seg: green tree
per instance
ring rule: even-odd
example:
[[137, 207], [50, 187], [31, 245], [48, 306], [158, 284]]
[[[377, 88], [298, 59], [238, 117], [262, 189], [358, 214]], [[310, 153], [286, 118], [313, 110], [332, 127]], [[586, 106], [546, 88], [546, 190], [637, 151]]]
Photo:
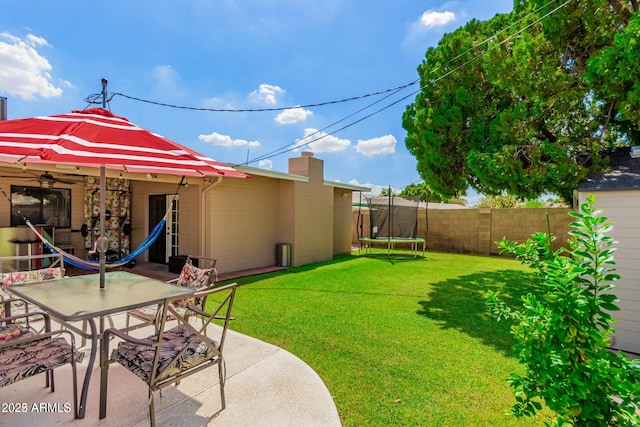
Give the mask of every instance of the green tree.
[[637, 411], [640, 403], [640, 364], [629, 360], [626, 355], [608, 350], [614, 322], [610, 312], [618, 309], [612, 283], [619, 279], [614, 268], [614, 240], [607, 234], [612, 225], [593, 208], [594, 199], [590, 198], [581, 207], [581, 212], [570, 213], [577, 219], [572, 225], [569, 253], [562, 249], [551, 253], [549, 234], [538, 233], [522, 244], [504, 241], [499, 243], [501, 251], [513, 255], [536, 270], [546, 292], [540, 299], [531, 294], [522, 297], [522, 309], [513, 309], [500, 300], [497, 293], [489, 293], [487, 304], [492, 314], [499, 320], [511, 319], [514, 323], [510, 331], [517, 341], [514, 350], [517, 358], [525, 367], [524, 375], [512, 374], [508, 379], [517, 400], [510, 413], [515, 417], [532, 416], [545, 405], [558, 416], [553, 421], [552, 426], [634, 426], [640, 422]]
[[403, 198], [408, 198], [416, 196], [419, 196], [422, 202], [429, 200], [430, 202], [430, 192], [428, 187], [424, 182], [419, 184], [410, 184], [404, 188], [398, 195]]
[[479, 208], [479, 207], [498, 208], [512, 208], [516, 207], [520, 201], [518, 198], [512, 195], [500, 195], [496, 196], [484, 196], [478, 201], [474, 207]]
[[410, 198], [415, 196], [419, 196], [421, 202], [446, 203], [451, 203], [463, 205], [466, 205], [466, 200], [462, 196], [458, 196], [449, 198], [443, 198], [433, 193], [425, 182], [418, 184], [410, 184], [404, 188], [399, 194], [400, 197], [405, 198]]
[[[513, 13], [497, 15], [488, 21], [473, 20], [442, 38], [437, 46], [427, 50], [425, 59], [418, 69], [421, 79], [421, 90], [403, 114], [403, 126], [407, 132], [405, 144], [418, 161], [418, 171], [433, 192], [443, 197], [451, 197], [471, 186], [483, 194], [496, 195], [506, 192], [523, 198], [534, 199], [547, 192], [561, 195], [566, 200], [571, 200], [573, 191], [588, 172], [602, 169], [606, 164], [602, 156], [603, 150], [619, 145], [639, 142], [636, 104], [640, 95], [636, 67], [637, 49], [622, 66], [617, 64], [627, 48], [634, 47], [638, 1], [589, 0], [564, 3], [545, 0], [515, 0]], [[621, 83], [616, 76], [622, 75], [630, 67], [635, 69]], [[512, 36], [520, 29], [524, 30], [516, 37]]]

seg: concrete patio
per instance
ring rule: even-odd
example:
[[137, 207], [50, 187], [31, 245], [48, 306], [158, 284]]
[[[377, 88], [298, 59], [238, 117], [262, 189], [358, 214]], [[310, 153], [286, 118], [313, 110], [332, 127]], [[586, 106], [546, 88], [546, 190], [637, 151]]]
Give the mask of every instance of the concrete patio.
[[[226, 409], [221, 411], [217, 371], [214, 367], [183, 380], [179, 385], [165, 388], [155, 399], [157, 424], [169, 426], [204, 426], [208, 425], [229, 426], [341, 426], [340, 420], [333, 400], [322, 380], [308, 365], [290, 353], [277, 347], [230, 330], [225, 345], [227, 380], [225, 385]], [[94, 367], [88, 399], [86, 417], [75, 421], [71, 412], [72, 396], [71, 370], [68, 365], [56, 371], [56, 391], [52, 393], [44, 387], [45, 377], [41, 375], [24, 380], [1, 389], [0, 426], [66, 425], [77, 426], [148, 426], [146, 385], [135, 376], [118, 364], [112, 364], [109, 371], [108, 406], [107, 418], [98, 420], [99, 387], [100, 383], [99, 367]], [[86, 367], [86, 357], [78, 370], [78, 382], [82, 380]], [[117, 326], [124, 321], [124, 316], [114, 319]], [[26, 412], [16, 412], [17, 408], [26, 408]], [[82, 348], [87, 354], [90, 349]]]
[[[226, 339], [224, 357], [226, 362], [227, 380], [225, 385], [226, 409], [221, 411], [217, 368], [213, 367], [183, 380], [176, 386], [170, 386], [155, 395], [156, 421], [159, 426], [208, 426], [340, 426], [341, 422], [331, 395], [318, 375], [304, 362], [285, 350], [234, 331], [232, 323]], [[68, 425], [73, 426], [149, 426], [147, 401], [148, 391], [146, 385], [133, 374], [117, 363], [110, 366], [109, 377], [107, 418], [98, 420], [100, 373], [97, 361], [92, 374], [85, 419], [79, 420], [73, 419], [71, 368], [67, 365], [55, 371], [56, 392], [52, 393], [44, 387], [45, 375], [33, 377], [0, 389], [0, 426]], [[167, 272], [167, 266], [143, 262], [131, 271], [160, 279], [169, 279], [177, 275]], [[78, 367], [78, 383], [79, 391], [86, 370], [89, 348], [81, 347], [87, 356]], [[261, 273], [269, 270], [262, 269], [224, 275], [223, 279]], [[124, 327], [124, 314], [114, 317], [115, 327]], [[154, 332], [150, 328], [135, 331], [136, 336], [145, 336]], [[27, 412], [16, 412], [25, 408]]]

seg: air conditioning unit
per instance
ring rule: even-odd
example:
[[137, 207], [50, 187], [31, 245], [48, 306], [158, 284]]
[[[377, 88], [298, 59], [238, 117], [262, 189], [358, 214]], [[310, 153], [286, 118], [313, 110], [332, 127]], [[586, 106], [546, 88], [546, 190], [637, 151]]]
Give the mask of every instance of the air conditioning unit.
[[630, 150], [630, 154], [632, 158], [640, 158], [640, 146], [632, 146]]

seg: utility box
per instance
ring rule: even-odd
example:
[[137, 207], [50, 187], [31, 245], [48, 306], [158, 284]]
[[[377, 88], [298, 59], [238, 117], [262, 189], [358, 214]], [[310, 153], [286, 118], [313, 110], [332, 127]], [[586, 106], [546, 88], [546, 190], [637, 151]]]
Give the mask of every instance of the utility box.
[[276, 246], [276, 266], [287, 267], [291, 267], [291, 244], [285, 243], [278, 243]]

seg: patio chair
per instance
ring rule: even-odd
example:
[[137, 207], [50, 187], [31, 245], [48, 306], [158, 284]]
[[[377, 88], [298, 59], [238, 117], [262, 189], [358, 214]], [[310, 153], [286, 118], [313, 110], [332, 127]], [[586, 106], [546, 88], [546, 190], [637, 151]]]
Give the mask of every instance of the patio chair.
[[[100, 418], [106, 418], [108, 373], [110, 363], [117, 362], [136, 375], [148, 385], [149, 402], [148, 407], [151, 426], [155, 426], [154, 393], [173, 383], [177, 384], [184, 378], [214, 365], [218, 365], [218, 373], [221, 401], [221, 411], [226, 408], [224, 390], [226, 373], [223, 355], [223, 349], [236, 291], [238, 285], [234, 283], [217, 288], [212, 288], [196, 293], [197, 298], [211, 297], [215, 302], [209, 302], [214, 309], [205, 311], [193, 306], [188, 306], [187, 310], [203, 318], [203, 324], [197, 328], [190, 323], [188, 319], [177, 311], [174, 304], [179, 297], [166, 298], [160, 310], [158, 332], [144, 339], [135, 338], [120, 330], [111, 328], [104, 331], [100, 348], [101, 356]], [[109, 347], [112, 334], [121, 339], [109, 356]], [[166, 327], [169, 314], [177, 320], [178, 325], [170, 329]], [[221, 325], [209, 325], [214, 321], [221, 321]]]
[[[65, 274], [64, 259], [62, 255], [58, 254], [44, 254], [40, 255], [16, 256], [0, 257], [0, 302], [10, 297], [10, 287], [14, 285], [32, 282], [37, 282], [62, 278]], [[20, 299], [14, 299], [11, 308], [13, 315], [29, 313], [37, 308], [26, 303]], [[4, 305], [0, 305], [0, 316], [4, 316]], [[27, 264], [26, 270], [20, 269], [23, 264]], [[28, 317], [22, 321], [28, 321]]]
[[[76, 351], [74, 334], [67, 330], [51, 330], [51, 319], [45, 312], [32, 312], [4, 317], [0, 317], [0, 388], [39, 374], [45, 373], [46, 380], [45, 387], [49, 387], [51, 392], [55, 392], [54, 369], [70, 363], [72, 372], [73, 402], [74, 418], [78, 417], [78, 407], [76, 362], [82, 360], [84, 353]], [[26, 323], [23, 319], [37, 317], [45, 321], [44, 332], [38, 332]], [[12, 303], [21, 302], [26, 304], [26, 301], [5, 300], [3, 304], [8, 314]], [[69, 335], [66, 339], [62, 335]]]
[[[16, 256], [0, 257], [0, 302], [10, 296], [11, 292], [11, 286], [21, 284], [45, 281], [64, 278], [65, 277], [64, 256], [59, 253], [55, 254], [47, 254]], [[35, 306], [23, 302], [17, 298], [12, 305], [11, 309], [11, 313], [16, 314], [28, 313], [37, 309]], [[87, 323], [83, 320], [82, 329], [86, 334], [87, 328]], [[86, 338], [82, 334], [81, 346], [84, 347], [86, 343]], [[113, 327], [113, 321], [111, 317], [107, 315], [107, 319], [111, 327]], [[4, 315], [3, 305], [0, 305], [0, 316]], [[19, 269], [23, 264], [27, 264], [27, 270]], [[56, 317], [51, 317], [56, 321]], [[26, 322], [29, 322], [28, 317]]]
[[[192, 255], [188, 255], [184, 265], [178, 278], [168, 281], [168, 283], [175, 283], [176, 285], [191, 288], [199, 291], [207, 289], [215, 285], [218, 280], [218, 276], [216, 268], [216, 259]], [[142, 321], [143, 323], [136, 325], [135, 328], [159, 323], [158, 314], [160, 309], [160, 305], [154, 305], [139, 308], [128, 311], [126, 317], [126, 328], [129, 328], [131, 318], [135, 318]], [[191, 298], [186, 300], [177, 300], [173, 302], [174, 308], [183, 315], [186, 313], [185, 307], [188, 305], [196, 306], [203, 310], [206, 302], [206, 297], [195, 301]], [[168, 320], [172, 320], [170, 313]], [[197, 260], [197, 264], [193, 265], [195, 260]]]

